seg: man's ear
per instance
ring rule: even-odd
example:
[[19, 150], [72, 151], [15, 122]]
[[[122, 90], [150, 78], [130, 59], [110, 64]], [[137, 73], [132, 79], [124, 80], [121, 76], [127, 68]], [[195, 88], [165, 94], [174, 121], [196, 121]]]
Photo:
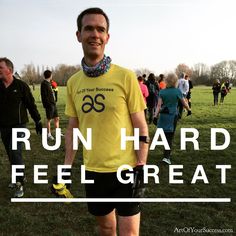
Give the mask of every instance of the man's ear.
[[82, 41], [81, 38], [81, 32], [77, 31], [76, 32], [77, 39], [80, 43]]
[[107, 44], [110, 38], [110, 34], [108, 32], [107, 36], [106, 43]]

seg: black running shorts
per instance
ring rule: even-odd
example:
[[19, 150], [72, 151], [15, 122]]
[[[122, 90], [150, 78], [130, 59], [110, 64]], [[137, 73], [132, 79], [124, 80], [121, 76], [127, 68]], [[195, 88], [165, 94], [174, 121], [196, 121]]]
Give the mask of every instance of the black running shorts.
[[[132, 183], [124, 184], [120, 183], [116, 176], [116, 172], [110, 173], [100, 173], [96, 172], [86, 171], [86, 179], [93, 179], [95, 184], [85, 184], [86, 196], [88, 198], [132, 198]], [[134, 202], [106, 202], [102, 203], [92, 202], [88, 202], [88, 211], [92, 214], [96, 216], [104, 216], [116, 209], [118, 216], [130, 216], [138, 214], [140, 211], [140, 203]], [[126, 170], [122, 171], [121, 175], [123, 179], [128, 179], [125, 174], [130, 171]]]
[[46, 112], [46, 116], [48, 120], [50, 120], [54, 118], [58, 117], [58, 113], [57, 110], [56, 105], [51, 105], [45, 108]]

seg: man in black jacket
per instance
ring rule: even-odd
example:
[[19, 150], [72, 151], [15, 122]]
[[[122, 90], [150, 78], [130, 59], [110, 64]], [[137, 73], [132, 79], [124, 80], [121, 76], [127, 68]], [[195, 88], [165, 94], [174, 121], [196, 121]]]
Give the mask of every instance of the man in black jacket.
[[44, 70], [44, 81], [42, 81], [41, 86], [41, 97], [43, 105], [44, 109], [45, 108], [47, 120], [46, 125], [48, 133], [48, 139], [50, 140], [54, 140], [54, 138], [51, 133], [51, 127], [50, 123], [52, 118], [54, 121], [54, 126], [55, 128], [59, 128], [59, 118], [57, 110], [56, 103], [53, 90], [52, 91], [51, 83], [52, 77], [52, 73], [50, 70], [46, 70], [45, 72]]
[[[17, 150], [12, 150], [12, 128], [25, 128], [28, 121], [27, 109], [31, 116], [34, 121], [36, 126], [36, 130], [37, 134], [42, 134], [42, 129], [41, 118], [36, 106], [35, 101], [28, 85], [24, 82], [14, 77], [13, 74], [14, 67], [12, 62], [7, 58], [0, 58], [0, 127], [1, 137], [4, 145], [11, 165], [23, 165], [22, 150], [22, 143], [18, 142], [17, 146]], [[24, 180], [24, 176], [16, 176], [16, 185], [10, 184], [9, 187], [16, 187], [15, 197], [22, 197], [24, 194], [23, 188]], [[25, 134], [21, 133], [18, 133], [19, 137], [21, 137]], [[18, 170], [22, 172], [24, 170]]]

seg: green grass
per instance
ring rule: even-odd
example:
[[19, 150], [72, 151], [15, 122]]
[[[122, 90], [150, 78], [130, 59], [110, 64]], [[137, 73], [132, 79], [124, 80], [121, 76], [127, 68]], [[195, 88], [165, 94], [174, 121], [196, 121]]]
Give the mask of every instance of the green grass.
[[[147, 197], [157, 198], [174, 197], [228, 197], [232, 199], [232, 203], [142, 203], [141, 235], [176, 235], [175, 228], [194, 227], [198, 229], [204, 228], [211, 229], [232, 229], [236, 232], [235, 222], [236, 212], [236, 173], [235, 169], [236, 145], [236, 91], [234, 90], [226, 96], [224, 105], [212, 106], [213, 98], [211, 87], [194, 87], [192, 95], [192, 116], [183, 118], [178, 124], [173, 147], [172, 162], [177, 165], [183, 165], [183, 176], [184, 184], [169, 184], [168, 176], [169, 172], [168, 167], [160, 162], [162, 158], [162, 148], [158, 147], [149, 153], [148, 164], [158, 165], [160, 169], [159, 177], [161, 182], [156, 185], [152, 179], [147, 187]], [[87, 207], [85, 203], [66, 204], [62, 203], [10, 203], [13, 192], [6, 187], [10, 181], [10, 168], [5, 151], [1, 142], [0, 147], [0, 182], [1, 186], [0, 195], [0, 235], [97, 235], [97, 230], [94, 218], [87, 211]], [[26, 168], [27, 181], [25, 192], [25, 197], [52, 197], [48, 185], [33, 185], [33, 165], [42, 164], [48, 165], [48, 180], [55, 174], [57, 164], [62, 164], [64, 159], [64, 151], [63, 142], [59, 150], [53, 151], [44, 150], [41, 143], [41, 138], [34, 133], [34, 125], [32, 119], [28, 126], [31, 131], [31, 151], [24, 151], [24, 157]], [[210, 128], [226, 128], [231, 136], [230, 146], [225, 150], [217, 151], [210, 150]], [[200, 135], [198, 139], [200, 151], [193, 150], [193, 144], [187, 144], [187, 150], [180, 150], [180, 128], [197, 128]], [[80, 183], [81, 149], [74, 164], [72, 192], [77, 197], [85, 197], [84, 188]], [[64, 114], [65, 102], [65, 88], [60, 87], [59, 94], [58, 110], [60, 115], [61, 129], [65, 132], [67, 120]], [[202, 164], [210, 184], [205, 184], [201, 181], [191, 185], [192, 178], [196, 167]], [[231, 170], [227, 170], [227, 184], [220, 184], [220, 171], [215, 169], [215, 166], [220, 164], [231, 165]], [[46, 118], [40, 99], [38, 86], [34, 92], [35, 98], [43, 120]], [[153, 137], [156, 128], [151, 124], [150, 129], [150, 136]], [[218, 144], [223, 141], [219, 134]], [[191, 234], [182, 233], [186, 236]]]

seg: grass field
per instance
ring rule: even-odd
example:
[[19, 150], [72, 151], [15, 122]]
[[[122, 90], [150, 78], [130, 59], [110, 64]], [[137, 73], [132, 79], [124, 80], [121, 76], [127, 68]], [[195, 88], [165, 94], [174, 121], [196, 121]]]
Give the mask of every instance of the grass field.
[[[231, 93], [226, 96], [224, 105], [212, 106], [213, 98], [211, 87], [194, 87], [192, 94], [192, 116], [183, 118], [178, 124], [174, 144], [172, 163], [178, 165], [183, 165], [183, 176], [179, 178], [184, 180], [184, 184], [169, 184], [168, 176], [169, 172], [168, 167], [160, 162], [162, 155], [162, 148], [158, 147], [149, 153], [148, 164], [158, 165], [160, 169], [160, 184], [155, 184], [152, 180], [147, 187], [146, 196], [154, 198], [182, 198], [186, 197], [209, 198], [213, 197], [226, 198], [231, 198], [231, 203], [142, 203], [141, 235], [192, 235], [186, 231], [193, 227], [197, 230], [204, 229], [231, 229], [236, 234], [236, 161], [236, 92], [233, 88]], [[11, 203], [12, 191], [7, 187], [10, 180], [10, 168], [6, 154], [1, 142], [0, 145], [0, 218], [0, 235], [79, 235], [83, 236], [98, 235], [94, 219], [87, 211], [86, 203]], [[31, 151], [24, 151], [25, 169], [27, 180], [24, 197], [52, 197], [48, 185], [41, 184], [37, 185], [33, 184], [33, 165], [43, 164], [48, 165], [48, 180], [56, 173], [56, 164], [62, 164], [64, 159], [64, 145], [54, 152], [43, 149], [40, 137], [35, 134], [32, 119], [28, 126], [31, 131]], [[210, 128], [225, 128], [230, 133], [231, 141], [227, 149], [220, 151], [210, 150]], [[193, 150], [193, 144], [187, 144], [187, 150], [180, 150], [180, 128], [197, 128], [200, 134], [199, 140], [200, 151]], [[85, 197], [84, 189], [80, 182], [81, 151], [80, 150], [74, 166], [72, 191], [75, 197]], [[61, 120], [61, 127], [65, 133], [67, 119], [64, 114], [65, 100], [65, 88], [60, 88], [58, 107]], [[203, 165], [209, 184], [204, 184], [202, 180], [194, 184], [190, 184], [197, 165]], [[220, 170], [216, 169], [216, 165], [231, 165], [231, 169], [226, 171], [226, 184], [221, 184]], [[39, 88], [37, 86], [34, 95], [41, 114], [44, 120], [45, 116], [40, 100]], [[150, 137], [154, 135], [155, 127], [150, 124]], [[215, 233], [196, 233], [193, 235], [218, 235]], [[177, 233], [177, 229], [183, 229], [186, 233]], [[219, 145], [223, 140], [220, 134], [218, 141]], [[233, 232], [220, 235], [233, 235]]]

